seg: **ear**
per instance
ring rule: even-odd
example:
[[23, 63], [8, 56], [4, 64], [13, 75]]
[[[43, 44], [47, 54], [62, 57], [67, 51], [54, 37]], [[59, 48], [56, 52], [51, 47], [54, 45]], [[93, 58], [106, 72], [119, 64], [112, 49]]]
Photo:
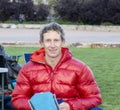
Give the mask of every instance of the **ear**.
[[40, 39], [39, 42], [39, 43], [43, 48], [43, 43]]
[[63, 40], [62, 43], [62, 47], [66, 46], [65, 45], [65, 40]]

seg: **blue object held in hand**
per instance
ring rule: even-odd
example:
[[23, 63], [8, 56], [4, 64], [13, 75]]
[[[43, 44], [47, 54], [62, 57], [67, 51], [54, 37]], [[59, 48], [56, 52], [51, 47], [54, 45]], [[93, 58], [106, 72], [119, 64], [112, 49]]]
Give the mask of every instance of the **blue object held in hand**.
[[29, 101], [29, 103], [31, 107], [32, 110], [59, 110], [57, 101], [55, 95], [50, 92], [44, 92], [40, 93], [36, 93], [34, 96], [33, 95]]

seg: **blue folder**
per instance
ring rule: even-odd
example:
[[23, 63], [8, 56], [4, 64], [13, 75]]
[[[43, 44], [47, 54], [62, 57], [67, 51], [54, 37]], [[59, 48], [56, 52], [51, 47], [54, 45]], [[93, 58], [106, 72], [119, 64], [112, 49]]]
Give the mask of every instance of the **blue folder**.
[[57, 101], [55, 95], [50, 92], [40, 92], [42, 93], [37, 93], [33, 96], [31, 98], [29, 101], [30, 106], [32, 110], [59, 110]]

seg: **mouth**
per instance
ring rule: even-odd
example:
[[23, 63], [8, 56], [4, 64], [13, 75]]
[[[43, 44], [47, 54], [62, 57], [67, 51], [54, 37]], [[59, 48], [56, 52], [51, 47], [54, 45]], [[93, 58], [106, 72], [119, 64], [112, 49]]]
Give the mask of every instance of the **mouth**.
[[57, 51], [57, 49], [50, 49], [50, 51], [49, 49], [50, 53], [56, 53]]

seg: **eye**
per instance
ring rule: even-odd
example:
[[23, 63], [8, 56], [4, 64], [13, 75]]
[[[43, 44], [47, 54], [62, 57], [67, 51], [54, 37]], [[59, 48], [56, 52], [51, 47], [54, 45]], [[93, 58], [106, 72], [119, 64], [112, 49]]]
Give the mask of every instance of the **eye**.
[[54, 42], [59, 42], [60, 40], [59, 39], [55, 39]]
[[50, 39], [46, 39], [45, 42], [51, 42], [51, 40]]

